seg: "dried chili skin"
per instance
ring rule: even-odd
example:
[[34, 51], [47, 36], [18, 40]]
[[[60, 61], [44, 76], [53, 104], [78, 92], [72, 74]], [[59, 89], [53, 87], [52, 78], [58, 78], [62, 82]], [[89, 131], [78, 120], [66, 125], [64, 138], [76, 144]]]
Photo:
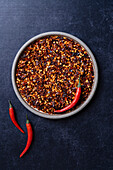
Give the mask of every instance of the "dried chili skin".
[[71, 104], [75, 96], [77, 88], [79, 75], [81, 75], [81, 87], [82, 91], [81, 93], [81, 97], [78, 103], [74, 108], [70, 109], [70, 111], [77, 108], [82, 103], [86, 100], [91, 91], [94, 79], [94, 73], [93, 64], [91, 58], [88, 54], [86, 50], [77, 42], [73, 40], [63, 36], [49, 36], [37, 40], [29, 45], [23, 52], [20, 57], [17, 65], [16, 74], [16, 83], [20, 94], [25, 101], [32, 107], [46, 113], [54, 114], [54, 110], [59, 110]]

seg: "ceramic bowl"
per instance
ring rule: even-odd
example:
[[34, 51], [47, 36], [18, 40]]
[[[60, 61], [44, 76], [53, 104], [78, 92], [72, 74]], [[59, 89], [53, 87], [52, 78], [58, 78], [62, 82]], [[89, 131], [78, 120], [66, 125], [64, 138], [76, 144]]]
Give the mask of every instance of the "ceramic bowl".
[[[95, 58], [93, 54], [86, 44], [78, 38], [74, 36], [67, 33], [61, 32], [57, 32], [53, 31], [55, 32], [48, 32], [40, 34], [32, 38], [25, 43], [20, 49], [16, 55], [13, 62], [12, 69], [11, 78], [12, 76], [12, 82], [13, 88], [17, 96], [20, 101], [28, 110], [37, 115], [45, 118], [54, 119], [59, 119], [68, 117], [77, 113], [80, 111], [89, 103], [93, 96], [95, 92], [97, 86], [98, 80], [98, 69], [97, 64]], [[92, 60], [93, 64], [94, 72], [94, 81], [92, 89], [88, 97], [84, 103], [82, 104], [76, 109], [72, 111], [67, 113], [57, 114], [49, 115], [51, 114], [44, 113], [40, 111], [38, 111], [28, 105], [23, 99], [19, 93], [18, 89], [16, 85], [15, 77], [16, 67], [18, 60], [21, 54], [28, 45], [34, 41], [43, 37], [47, 36], [49, 35], [58, 35], [65, 36], [72, 39], [77, 42], [86, 49], [86, 50], [90, 56]]]

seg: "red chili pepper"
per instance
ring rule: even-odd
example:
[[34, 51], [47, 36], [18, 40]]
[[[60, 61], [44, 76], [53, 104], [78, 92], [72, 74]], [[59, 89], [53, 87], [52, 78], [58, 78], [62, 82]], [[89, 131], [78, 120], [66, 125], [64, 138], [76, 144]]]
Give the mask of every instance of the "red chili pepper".
[[25, 133], [21, 128], [17, 122], [15, 118], [14, 110], [10, 101], [9, 102], [9, 114], [12, 121], [15, 126], [23, 133]]
[[76, 92], [75, 97], [71, 104], [64, 108], [60, 110], [57, 110], [53, 111], [57, 113], [58, 112], [63, 112], [70, 109], [74, 106], [75, 106], [79, 99], [81, 94], [81, 89], [80, 76], [79, 77], [79, 82], [77, 87], [77, 91]]
[[[21, 154], [20, 153], [20, 158], [26, 153], [30, 146], [33, 138], [33, 133], [31, 124], [29, 122], [28, 117], [26, 121], [26, 125], [28, 136], [27, 143], [25, 148]], [[26, 116], [27, 118], [27, 115]]]

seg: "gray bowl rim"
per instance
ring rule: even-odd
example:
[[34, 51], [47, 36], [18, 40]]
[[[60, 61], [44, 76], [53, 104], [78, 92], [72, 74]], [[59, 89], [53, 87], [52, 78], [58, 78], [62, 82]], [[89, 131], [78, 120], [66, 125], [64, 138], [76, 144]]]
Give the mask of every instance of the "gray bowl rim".
[[[93, 96], [96, 90], [98, 82], [98, 67], [95, 58], [93, 54], [86, 44], [78, 38], [70, 34], [64, 32], [52, 31], [53, 32], [48, 32], [42, 33], [38, 35], [35, 36], [29, 40], [20, 48], [15, 57], [13, 62], [12, 67], [11, 73], [12, 83], [14, 91], [15, 92], [17, 97], [24, 106], [30, 111], [35, 114], [44, 118], [53, 119], [59, 119], [68, 117], [73, 115], [79, 112], [80, 111], [89, 103]], [[44, 113], [40, 111], [36, 110], [28, 105], [21, 96], [18, 91], [16, 84], [15, 78], [16, 66], [19, 58], [24, 49], [31, 43], [36, 40], [49, 35], [58, 35], [65, 36], [74, 40], [80, 44], [80, 45], [84, 47], [90, 56], [92, 60], [93, 64], [94, 72], [94, 81], [92, 89], [88, 97], [84, 103], [82, 104], [76, 109], [68, 113], [62, 114], [50, 114]]]

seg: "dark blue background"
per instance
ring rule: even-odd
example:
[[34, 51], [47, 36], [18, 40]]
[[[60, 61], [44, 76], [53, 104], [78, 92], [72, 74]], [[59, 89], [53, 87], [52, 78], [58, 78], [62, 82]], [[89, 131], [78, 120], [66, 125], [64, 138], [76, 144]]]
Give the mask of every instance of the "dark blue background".
[[[42, 170], [101, 170], [113, 170], [113, 40], [113, 1], [111, 0], [68, 0], [0, 0], [0, 138], [0, 170], [19, 170], [24, 169], [33, 170], [37, 169]], [[19, 49], [27, 40], [40, 33], [46, 32], [47, 31], [61, 31], [69, 33], [76, 36], [85, 42], [93, 52], [97, 61], [99, 69], [99, 84], [95, 95], [88, 106], [78, 114], [68, 118], [60, 120], [48, 120], [35, 115], [28, 111], [18, 100], [13, 90], [11, 82], [11, 69], [14, 58]], [[25, 124], [26, 118], [25, 114], [28, 113], [28, 116], [32, 124], [34, 131], [34, 140], [30, 149], [26, 155], [21, 160], [19, 156], [25, 146], [27, 138], [27, 133], [24, 135], [17, 130], [10, 120], [8, 113], [8, 102], [9, 97], [15, 107], [17, 119], [22, 128], [26, 131], [26, 127]]]

